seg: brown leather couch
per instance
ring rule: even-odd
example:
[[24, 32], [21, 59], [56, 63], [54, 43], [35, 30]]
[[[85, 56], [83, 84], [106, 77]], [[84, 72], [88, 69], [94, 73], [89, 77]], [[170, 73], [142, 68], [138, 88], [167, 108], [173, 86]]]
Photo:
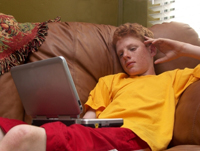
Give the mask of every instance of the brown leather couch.
[[[56, 56], [64, 56], [68, 63], [73, 78], [81, 100], [84, 105], [86, 101], [89, 93], [94, 87], [100, 77], [110, 74], [118, 73], [123, 71], [119, 63], [112, 44], [112, 36], [116, 27], [108, 25], [103, 25], [87, 23], [71, 22], [57, 22], [55, 23], [48, 23], [49, 28], [47, 37], [45, 41], [39, 49], [38, 51], [29, 55], [28, 62], [32, 62]], [[177, 106], [175, 117], [174, 132], [168, 151], [195, 151], [200, 150], [200, 124], [200, 81], [188, 87], [181, 97]], [[31, 118], [25, 113], [22, 105], [19, 96], [12, 78], [9, 71], [0, 77], [0, 116], [15, 119], [23, 120], [31, 124]], [[169, 38], [186, 42], [200, 46], [200, 42], [197, 34], [192, 28], [185, 24], [174, 22], [151, 26], [149, 29], [153, 31], [155, 38], [162, 37]], [[195, 67], [200, 61], [190, 58], [183, 57], [167, 63], [160, 64], [155, 66], [156, 72], [158, 74], [168, 70], [171, 70], [176, 68]], [[162, 53], [158, 52], [156, 58], [162, 56]]]

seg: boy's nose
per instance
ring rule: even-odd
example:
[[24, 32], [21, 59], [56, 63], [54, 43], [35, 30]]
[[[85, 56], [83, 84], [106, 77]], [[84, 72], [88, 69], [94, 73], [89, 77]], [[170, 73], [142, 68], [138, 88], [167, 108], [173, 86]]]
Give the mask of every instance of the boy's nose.
[[129, 58], [130, 58], [130, 52], [126, 50], [125, 49], [123, 56], [124, 59]]

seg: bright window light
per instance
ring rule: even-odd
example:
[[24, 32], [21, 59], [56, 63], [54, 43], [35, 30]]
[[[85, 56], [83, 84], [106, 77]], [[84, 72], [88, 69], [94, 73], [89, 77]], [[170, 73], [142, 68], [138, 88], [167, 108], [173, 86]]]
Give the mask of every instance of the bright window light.
[[198, 34], [200, 38], [200, 0], [149, 0], [148, 5], [148, 25], [146, 26], [150, 26], [155, 24], [159, 24], [163, 22], [168, 22], [175, 21], [185, 23], [192, 27]]
[[199, 9], [200, 5], [200, 0], [175, 0], [175, 18], [172, 20], [174, 21], [186, 23], [189, 24], [198, 34], [200, 38], [200, 7]]

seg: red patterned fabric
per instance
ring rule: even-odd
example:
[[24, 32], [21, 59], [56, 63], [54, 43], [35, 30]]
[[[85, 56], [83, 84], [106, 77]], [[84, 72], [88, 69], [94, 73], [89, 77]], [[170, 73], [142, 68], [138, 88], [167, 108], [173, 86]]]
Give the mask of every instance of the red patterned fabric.
[[18, 65], [24, 62], [30, 51], [31, 52], [37, 51], [38, 47], [43, 43], [47, 34], [47, 32], [48, 28], [47, 23], [60, 21], [59, 17], [54, 20], [46, 21], [48, 22], [36, 23], [29, 23], [31, 22], [23, 23], [18, 23], [13, 16], [0, 13], [0, 75], [1, 75], [6, 72], [9, 71], [12, 66]]

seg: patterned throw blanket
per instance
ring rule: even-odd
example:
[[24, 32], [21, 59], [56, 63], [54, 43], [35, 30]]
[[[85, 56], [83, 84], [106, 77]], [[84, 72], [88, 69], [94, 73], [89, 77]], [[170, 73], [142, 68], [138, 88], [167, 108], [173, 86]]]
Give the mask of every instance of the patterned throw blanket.
[[58, 17], [54, 20], [50, 20], [46, 22], [36, 23], [29, 23], [31, 22], [23, 23], [18, 23], [13, 16], [0, 13], [0, 76], [6, 72], [8, 72], [12, 66], [15, 66], [23, 63], [26, 59], [29, 53], [32, 52], [37, 51], [38, 49], [44, 41], [45, 39], [46, 34], [47, 36], [48, 24], [46, 23], [53, 22], [58, 22], [60, 21], [60, 17]]

